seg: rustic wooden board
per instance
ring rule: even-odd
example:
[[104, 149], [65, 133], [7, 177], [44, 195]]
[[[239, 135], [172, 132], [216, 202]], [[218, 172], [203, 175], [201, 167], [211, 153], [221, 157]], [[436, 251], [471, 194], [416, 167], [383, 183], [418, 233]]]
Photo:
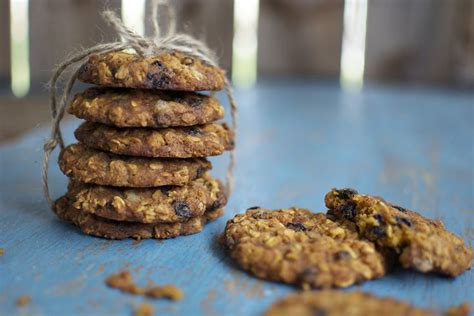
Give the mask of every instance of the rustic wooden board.
[[[342, 92], [335, 85], [306, 82], [274, 83], [261, 84], [252, 90], [238, 91], [237, 95], [240, 105], [235, 192], [230, 200], [225, 217], [211, 224], [201, 234], [164, 241], [109, 241], [82, 235], [75, 228], [57, 220], [49, 210], [41, 191], [40, 173], [42, 140], [47, 136], [47, 130], [38, 130], [13, 143], [1, 146], [0, 246], [6, 250], [0, 261], [0, 315], [7, 315], [131, 315], [132, 308], [143, 300], [106, 287], [102, 281], [108, 274], [126, 268], [132, 270], [138, 283], [144, 284], [150, 280], [160, 283], [174, 283], [184, 290], [186, 299], [177, 303], [154, 301], [158, 314], [187, 315], [259, 315], [272, 301], [295, 289], [289, 286], [258, 280], [239, 270], [226, 256], [217, 239], [229, 217], [253, 205], [274, 208], [296, 205], [324, 212], [323, 196], [332, 186], [352, 186], [364, 192], [377, 194], [406, 207], [417, 209], [428, 216], [442, 219], [448, 228], [472, 243], [474, 232], [473, 168], [474, 106], [474, 93], [435, 90], [370, 87], [359, 93]], [[450, 305], [474, 300], [473, 281], [474, 273], [469, 271], [455, 279], [406, 271], [396, 271], [388, 276], [347, 290], [362, 289], [382, 295], [390, 295], [426, 307], [445, 308]], [[53, 163], [50, 175], [53, 195], [57, 197], [65, 191], [66, 179]], [[214, 158], [216, 175], [223, 176], [227, 157]], [[24, 294], [32, 296], [31, 304], [21, 308], [15, 307], [15, 299]], [[65, 134], [72, 141], [72, 130], [78, 122], [66, 123]]]

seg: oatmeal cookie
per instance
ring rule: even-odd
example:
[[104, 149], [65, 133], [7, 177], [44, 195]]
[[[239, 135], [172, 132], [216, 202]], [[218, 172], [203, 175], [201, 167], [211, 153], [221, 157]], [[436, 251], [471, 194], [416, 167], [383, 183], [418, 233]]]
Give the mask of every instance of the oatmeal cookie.
[[152, 187], [170, 185], [183, 185], [199, 177], [211, 168], [211, 163], [203, 158], [182, 159], [146, 158], [142, 158], [122, 156], [95, 150], [87, 147], [82, 144], [74, 144], [65, 148], [61, 153], [59, 157], [59, 166], [63, 173], [73, 179], [81, 182], [122, 187]]
[[91, 55], [88, 60], [79, 70], [78, 79], [83, 82], [110, 87], [121, 87], [139, 89], [148, 89], [194, 91], [200, 91], [211, 90], [215, 91], [222, 90], [224, 86], [225, 74], [224, 70], [210, 65], [196, 58], [177, 52], [162, 53], [156, 56], [144, 57], [134, 54], [123, 52], [108, 52], [110, 53], [97, 54]]
[[123, 239], [127, 238], [144, 239], [150, 238], [163, 239], [192, 234], [200, 232], [206, 223], [219, 217], [223, 214], [223, 209], [217, 209], [206, 213], [202, 216], [192, 218], [185, 222], [170, 223], [148, 224], [128, 222], [121, 222], [102, 218], [95, 215], [78, 210], [71, 206], [67, 197], [63, 196], [55, 202], [54, 211], [58, 217], [79, 227], [84, 234], [111, 239]]
[[[371, 294], [358, 291], [348, 292], [329, 290], [323, 290], [318, 292], [312, 291], [301, 292], [290, 295], [273, 303], [264, 315], [267, 316], [284, 316], [288, 315], [295, 316], [312, 316], [316, 315], [335, 316], [345, 315], [358, 316], [400, 315], [411, 316], [435, 316], [441, 314], [433, 310], [415, 307], [405, 302], [386, 297], [378, 297]], [[461, 308], [456, 308], [456, 313], [452, 314], [447, 313], [443, 315], [469, 315]]]
[[76, 138], [81, 142], [90, 147], [118, 154], [145, 157], [184, 158], [199, 157], [203, 157], [221, 155], [224, 151], [233, 149], [234, 142], [232, 133], [226, 124], [212, 124], [189, 127], [156, 129], [142, 128], [117, 128], [101, 124], [89, 122], [84, 122], [75, 132]]
[[223, 207], [227, 202], [222, 183], [206, 174], [184, 186], [167, 186], [156, 188], [135, 189], [131, 188], [120, 188], [85, 184], [75, 181], [70, 182], [67, 194], [73, 208], [82, 210], [84, 212], [94, 214], [100, 217], [120, 221], [128, 221], [146, 223], [171, 222], [182, 222], [198, 216], [202, 216], [205, 212]]
[[344, 219], [354, 222], [358, 228], [359, 233], [364, 237], [375, 242], [379, 247], [394, 250], [399, 256], [399, 261], [403, 267], [415, 269], [422, 272], [435, 272], [451, 276], [456, 276], [470, 268], [473, 255], [473, 249], [466, 245], [462, 239], [447, 230], [441, 221], [426, 218], [415, 212], [389, 203], [379, 197], [363, 195], [352, 189], [332, 189], [325, 197], [326, 206], [331, 210], [327, 213], [337, 219]]
[[328, 219], [324, 213], [312, 213], [308, 210], [299, 208], [291, 208], [273, 211], [256, 207], [248, 209], [246, 213], [237, 215], [227, 223], [223, 238], [225, 244], [228, 248], [232, 257], [239, 263], [241, 267], [260, 278], [308, 287], [320, 288], [345, 287], [368, 280], [380, 277], [386, 273], [386, 263], [384, 257], [377, 252], [373, 243], [360, 239], [354, 227], [339, 224]]
[[209, 123], [224, 117], [224, 110], [221, 104], [213, 97], [197, 93], [143, 90], [100, 88], [89, 88], [83, 92], [76, 94], [71, 104], [68, 108], [68, 113], [85, 120], [120, 127], [148, 127], [159, 128], [175, 126], [191, 126]]

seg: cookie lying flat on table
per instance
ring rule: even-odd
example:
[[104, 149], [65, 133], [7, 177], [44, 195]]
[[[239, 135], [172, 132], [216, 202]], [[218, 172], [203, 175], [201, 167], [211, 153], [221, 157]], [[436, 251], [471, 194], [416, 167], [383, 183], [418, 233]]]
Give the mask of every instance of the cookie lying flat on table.
[[70, 182], [67, 195], [73, 208], [105, 218], [121, 221], [128, 221], [146, 223], [169, 222], [182, 222], [194, 217], [201, 216], [207, 211], [224, 207], [227, 201], [222, 183], [206, 174], [184, 186], [171, 186], [141, 189], [123, 188], [85, 184], [74, 181]]
[[183, 91], [215, 91], [223, 89], [225, 72], [221, 69], [210, 65], [196, 58], [190, 57], [182, 53], [176, 52], [163, 53], [155, 56], [144, 57], [134, 54], [123, 52], [111, 52], [107, 53], [90, 55], [89, 59], [80, 69], [78, 75], [78, 80], [88, 83], [111, 87], [122, 87], [140, 89], [180, 90]]
[[58, 217], [79, 227], [84, 233], [89, 235], [111, 239], [123, 239], [127, 238], [144, 239], [150, 238], [163, 239], [193, 234], [201, 231], [206, 223], [223, 215], [223, 209], [217, 209], [206, 213], [202, 216], [192, 218], [185, 222], [170, 223], [150, 224], [127, 222], [122, 222], [105, 219], [76, 209], [70, 205], [68, 198], [64, 196], [55, 202], [54, 211]]
[[75, 132], [76, 138], [81, 142], [90, 147], [114, 153], [133, 156], [150, 157], [180, 158], [203, 157], [221, 155], [224, 151], [233, 149], [234, 142], [234, 138], [233, 134], [225, 124], [212, 124], [190, 127], [154, 129], [144, 128], [117, 128], [101, 124], [89, 122], [84, 122]]
[[181, 159], [168, 159], [127, 157], [99, 151], [89, 148], [81, 144], [73, 144], [62, 150], [59, 159], [59, 166], [63, 173], [75, 180], [86, 183], [124, 187], [151, 187], [169, 185], [182, 185], [186, 184], [202, 175], [211, 168], [211, 163], [203, 158]]
[[[316, 315], [335, 316], [345, 315], [362, 316], [397, 315], [414, 316], [434, 316], [442, 314], [432, 310], [414, 307], [408, 303], [390, 298], [377, 297], [367, 293], [357, 291], [353, 292], [346, 292], [338, 291], [325, 290], [316, 292], [314, 291], [300, 292], [296, 294], [292, 294], [272, 304], [269, 309], [265, 312], [264, 316], [312, 316]], [[452, 316], [457, 315], [463, 315], [467, 316], [469, 313], [469, 306], [465, 304], [453, 308], [444, 314]]]
[[325, 197], [326, 206], [331, 210], [327, 213], [335, 218], [348, 220], [353, 222], [357, 225], [359, 233], [364, 237], [375, 242], [382, 248], [393, 249], [399, 254], [399, 261], [404, 268], [413, 268], [422, 272], [435, 272], [451, 276], [456, 276], [470, 268], [473, 255], [473, 251], [461, 238], [446, 230], [441, 221], [428, 219], [417, 213], [389, 203], [379, 197], [358, 194], [354, 189], [332, 189]]
[[209, 123], [222, 118], [225, 110], [215, 98], [198, 93], [144, 90], [97, 88], [89, 88], [83, 92], [76, 94], [68, 110], [69, 113], [79, 118], [89, 121], [122, 127], [149, 127], [158, 128], [174, 126], [191, 126]]
[[323, 288], [336, 287], [345, 287], [368, 280], [383, 276], [386, 271], [386, 263], [384, 257], [376, 251], [374, 244], [368, 241], [360, 240], [354, 227], [339, 224], [328, 219], [325, 214], [319, 213], [315, 214], [306, 209], [292, 208], [275, 211], [258, 208], [248, 209], [245, 214], [237, 215], [227, 223], [223, 238], [225, 245], [229, 248], [230, 254], [244, 269], [261, 278], [309, 287]]

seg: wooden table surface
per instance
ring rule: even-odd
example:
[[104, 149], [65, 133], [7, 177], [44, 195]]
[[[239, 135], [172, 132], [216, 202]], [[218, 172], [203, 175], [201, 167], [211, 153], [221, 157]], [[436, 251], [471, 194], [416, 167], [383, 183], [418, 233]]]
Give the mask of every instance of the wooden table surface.
[[[130, 315], [134, 307], [144, 300], [106, 287], [103, 281], [110, 273], [129, 268], [138, 283], [144, 285], [151, 280], [159, 284], [172, 283], [184, 289], [185, 297], [181, 302], [153, 301], [158, 315], [259, 315], [270, 303], [296, 289], [290, 286], [255, 279], [239, 269], [227, 256], [217, 240], [228, 218], [254, 205], [270, 208], [297, 206], [309, 208], [314, 211], [324, 211], [323, 196], [332, 187], [353, 187], [361, 192], [379, 195], [397, 204], [420, 211], [424, 215], [443, 220], [447, 228], [460, 235], [471, 244], [474, 237], [473, 163], [474, 159], [474, 92], [412, 88], [369, 87], [360, 92], [343, 92], [335, 85], [310, 82], [266, 82], [248, 90], [237, 91], [237, 98], [240, 104], [235, 188], [224, 217], [209, 225], [200, 234], [163, 241], [147, 240], [137, 243], [132, 240], [112, 241], [86, 236], [73, 227], [56, 219], [43, 198], [40, 179], [43, 141], [49, 131], [37, 130], [12, 143], [1, 146], [0, 246], [6, 251], [0, 259], [0, 315]], [[450, 305], [474, 300], [474, 272], [469, 271], [455, 279], [398, 270], [383, 278], [352, 287], [347, 290], [363, 289], [383, 296], [388, 295], [407, 300], [420, 306], [444, 309]], [[56, 198], [66, 191], [66, 178], [58, 171], [55, 154], [50, 174], [52, 193]], [[214, 175], [223, 177], [228, 156], [214, 158]], [[15, 307], [15, 300], [22, 295], [32, 295], [31, 303], [24, 307]], [[68, 121], [63, 132], [71, 143], [73, 129], [79, 121]]]

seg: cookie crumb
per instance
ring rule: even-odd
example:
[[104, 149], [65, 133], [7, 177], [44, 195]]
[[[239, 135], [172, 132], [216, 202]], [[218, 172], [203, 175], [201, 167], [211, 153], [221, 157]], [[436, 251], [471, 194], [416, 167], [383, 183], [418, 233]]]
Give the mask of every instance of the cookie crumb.
[[0, 248], [0, 256], [3, 256], [5, 252], [4, 248]]
[[449, 308], [444, 315], [447, 316], [467, 316], [469, 315], [471, 310], [470, 308], [470, 304], [467, 302], [464, 303], [458, 306], [454, 306]]
[[106, 285], [112, 288], [118, 289], [123, 292], [138, 295], [146, 296], [152, 298], [164, 298], [169, 299], [174, 301], [181, 300], [184, 296], [182, 291], [174, 285], [168, 284], [162, 286], [158, 286], [153, 284], [146, 288], [140, 287], [136, 285], [130, 272], [125, 270], [111, 275], [105, 279]]
[[129, 271], [123, 271], [118, 273], [110, 275], [105, 281], [106, 285], [112, 288], [118, 289], [124, 292], [138, 295], [142, 295], [146, 292], [144, 289], [139, 287], [135, 284], [131, 275]]
[[136, 310], [134, 312], [134, 316], [150, 316], [154, 315], [154, 308], [151, 304], [144, 302], [145, 303], [140, 304]]
[[31, 300], [31, 296], [27, 295], [22, 295], [24, 296], [20, 296], [16, 301], [16, 305], [19, 306], [25, 306], [29, 304]]
[[182, 290], [173, 285], [167, 284], [168, 285], [161, 286], [157, 286], [147, 289], [145, 293], [146, 296], [154, 298], [166, 298], [175, 301], [180, 300], [184, 297]]

